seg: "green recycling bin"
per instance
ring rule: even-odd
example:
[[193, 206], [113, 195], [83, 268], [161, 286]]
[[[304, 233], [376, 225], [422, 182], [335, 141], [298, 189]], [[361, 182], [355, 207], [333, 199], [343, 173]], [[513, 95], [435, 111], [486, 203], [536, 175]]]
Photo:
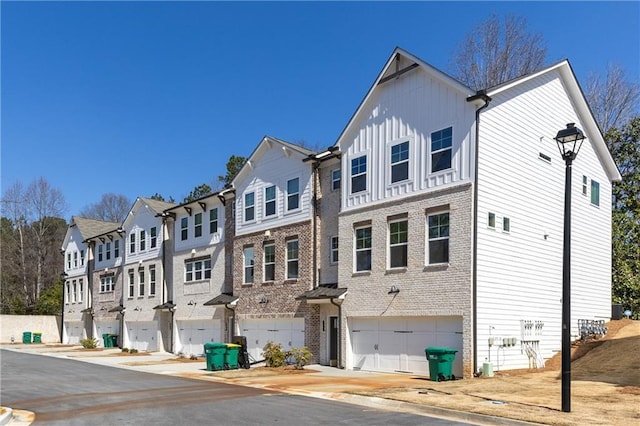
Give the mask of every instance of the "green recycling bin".
[[108, 347], [112, 347], [114, 348], [118, 347], [118, 342], [117, 344], [118, 336], [117, 334], [108, 334], [108, 339], [110, 342], [110, 346]]
[[242, 345], [227, 343], [226, 346], [226, 350], [224, 358], [225, 369], [238, 369], [238, 356], [241, 346]]
[[206, 358], [207, 370], [210, 371], [220, 370], [224, 369], [225, 361], [226, 347], [226, 343], [214, 342], [209, 342], [204, 344], [204, 349]]
[[41, 338], [42, 334], [41, 332], [34, 332], [33, 335], [33, 343], [42, 343], [42, 342]]
[[452, 364], [455, 358], [455, 354], [459, 351], [455, 349], [447, 347], [427, 347], [425, 351], [429, 364], [429, 375], [431, 381], [438, 381], [453, 380], [456, 378], [452, 373]]
[[103, 334], [102, 333], [103, 343], [105, 348], [109, 348], [114, 346], [112, 346], [112, 340], [109, 338], [109, 334], [107, 333]]
[[22, 343], [25, 344], [29, 344], [31, 343], [32, 333], [28, 331], [24, 331], [26, 332], [23, 332], [23, 338]]

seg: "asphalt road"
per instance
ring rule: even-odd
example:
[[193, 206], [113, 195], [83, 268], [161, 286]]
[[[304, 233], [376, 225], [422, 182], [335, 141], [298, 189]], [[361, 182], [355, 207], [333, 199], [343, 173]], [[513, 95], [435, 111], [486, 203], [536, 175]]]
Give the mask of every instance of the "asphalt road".
[[139, 372], [60, 358], [0, 350], [0, 405], [37, 413], [34, 425], [260, 425], [454, 425], [465, 424], [418, 415], [366, 408], [354, 405], [301, 396], [296, 396], [241, 386]]

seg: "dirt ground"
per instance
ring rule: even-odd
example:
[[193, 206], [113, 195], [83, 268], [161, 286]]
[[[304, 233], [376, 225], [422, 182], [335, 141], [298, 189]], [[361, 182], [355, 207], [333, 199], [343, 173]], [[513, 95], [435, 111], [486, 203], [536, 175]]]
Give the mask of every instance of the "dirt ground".
[[561, 412], [561, 401], [560, 354], [548, 361], [543, 370], [522, 370], [499, 372], [493, 377], [488, 377], [446, 382], [425, 382], [423, 387], [381, 389], [356, 393], [410, 402], [553, 425], [617, 425], [640, 424], [640, 321], [622, 320], [608, 323], [609, 331], [605, 338], [576, 346], [572, 351], [571, 413]]

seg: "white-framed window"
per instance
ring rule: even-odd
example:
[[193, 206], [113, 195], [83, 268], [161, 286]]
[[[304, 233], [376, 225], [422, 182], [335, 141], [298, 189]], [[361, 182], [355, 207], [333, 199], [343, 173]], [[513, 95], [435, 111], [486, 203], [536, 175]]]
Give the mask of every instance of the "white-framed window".
[[503, 217], [503, 232], [508, 233], [510, 232], [510, 218], [508, 217]]
[[389, 222], [389, 268], [396, 268], [407, 267], [408, 263], [408, 220], [401, 220], [399, 221]]
[[449, 212], [443, 212], [441, 213], [431, 214], [427, 216], [428, 239], [428, 264], [437, 264], [448, 263], [449, 259]]
[[391, 146], [391, 184], [409, 179], [409, 141], [405, 141]]
[[332, 238], [331, 236], [330, 248], [331, 246], [330, 253], [330, 262], [333, 263], [338, 263], [339, 245], [339, 241], [338, 236], [333, 236]]
[[243, 281], [246, 285], [254, 282], [254, 247], [245, 247], [243, 251], [243, 256], [244, 274]]
[[582, 195], [587, 196], [588, 192], [588, 177], [585, 175], [583, 175], [582, 178]]
[[155, 266], [150, 266], [149, 269], [149, 296], [155, 296], [156, 292], [156, 270]]
[[146, 231], [144, 230], [140, 230], [140, 251], [145, 251], [146, 249]]
[[244, 221], [247, 222], [255, 220], [255, 196], [254, 192], [250, 192], [245, 194], [244, 199]]
[[591, 180], [591, 197], [590, 197], [592, 205], [599, 206], [600, 192], [599, 186], [599, 182], [595, 181], [596, 180]]
[[209, 211], [209, 222], [210, 234], [215, 234], [218, 230], [218, 208], [214, 208]]
[[372, 230], [371, 226], [356, 228], [355, 231], [355, 258], [356, 262], [355, 267], [355, 271], [370, 271], [372, 263]]
[[98, 261], [101, 262], [103, 261], [103, 258], [104, 246], [105, 245], [102, 244], [98, 245]]
[[184, 241], [188, 239], [188, 217], [185, 217], [181, 218], [181, 240]]
[[444, 129], [431, 133], [431, 171], [432, 173], [452, 168], [451, 167], [452, 155], [452, 126]]
[[150, 248], [156, 248], [157, 246], [157, 227], [151, 227], [150, 230]]
[[491, 212], [488, 212], [487, 223], [488, 228], [493, 229], [495, 229], [496, 225], [496, 217], [495, 213]]
[[142, 269], [138, 271], [139, 278], [138, 285], [139, 286], [138, 295], [139, 297], [143, 297], [145, 294], [145, 273], [144, 269]]
[[116, 259], [120, 257], [120, 247], [119, 240], [115, 240], [114, 243], [114, 258]]
[[71, 283], [70, 281], [66, 281], [65, 284], [65, 303], [69, 304], [71, 299]]
[[76, 250], [73, 254], [73, 267], [76, 268], [78, 267], [78, 253]]
[[299, 208], [300, 191], [299, 178], [295, 178], [287, 181], [287, 210], [289, 211], [294, 210]]
[[197, 237], [201, 237], [202, 235], [202, 213], [196, 213], [194, 217], [194, 236]]
[[198, 259], [186, 262], [185, 265], [185, 282], [191, 282], [205, 280], [211, 278], [211, 261], [210, 257], [205, 259]]
[[276, 185], [271, 185], [273, 186], [266, 187], [264, 191], [264, 204], [265, 202], [264, 209], [264, 217], [272, 216], [276, 214]]
[[128, 297], [132, 299], [135, 295], [135, 288], [134, 271], [135, 270], [131, 269], [128, 272]]
[[136, 240], [135, 233], [133, 232], [131, 232], [130, 236], [130, 240], [129, 244], [130, 248], [130, 253], [135, 253], [136, 249]]
[[266, 282], [275, 280], [275, 244], [268, 244], [263, 246], [264, 256], [264, 260], [263, 264], [264, 270], [264, 281]]
[[341, 185], [341, 169], [337, 169], [332, 171], [331, 172], [331, 189], [332, 191], [339, 190]]
[[114, 276], [112, 275], [108, 275], [110, 276], [105, 276], [101, 277], [100, 282], [100, 293], [113, 292], [114, 290]]
[[287, 262], [287, 279], [297, 279], [299, 275], [299, 240], [295, 239], [296, 240], [290, 240], [286, 242]]
[[81, 266], [84, 266], [85, 264], [85, 250], [83, 249], [81, 250], [80, 251], [80, 258]]
[[111, 258], [111, 242], [106, 242], [106, 250], [105, 254], [106, 256], [106, 260], [110, 260]]
[[83, 280], [82, 278], [78, 280], [78, 286], [77, 301], [79, 302], [83, 302], [84, 296], [84, 285]]
[[352, 194], [364, 191], [366, 191], [367, 187], [366, 183], [367, 177], [367, 155], [362, 156], [358, 157], [351, 160], [351, 192]]
[[73, 280], [72, 285], [72, 303], [75, 303], [77, 300], [77, 281], [75, 280]]
[[67, 254], [67, 269], [72, 269], [72, 253], [70, 252], [68, 253]]

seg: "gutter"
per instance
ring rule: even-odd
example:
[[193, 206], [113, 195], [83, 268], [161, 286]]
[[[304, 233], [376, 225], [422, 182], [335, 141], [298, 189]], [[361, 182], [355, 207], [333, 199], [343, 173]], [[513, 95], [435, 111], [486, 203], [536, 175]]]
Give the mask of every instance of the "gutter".
[[476, 110], [475, 125], [475, 144], [476, 144], [474, 164], [474, 183], [473, 206], [473, 243], [472, 266], [472, 306], [473, 322], [472, 326], [473, 346], [473, 373], [477, 372], [478, 365], [477, 358], [478, 341], [477, 336], [477, 243], [478, 221], [478, 186], [479, 164], [479, 149], [480, 113], [490, 105], [491, 97], [487, 95], [485, 90], [479, 90], [476, 94], [467, 98], [467, 102], [473, 102], [480, 99], [484, 101], [484, 105]]

